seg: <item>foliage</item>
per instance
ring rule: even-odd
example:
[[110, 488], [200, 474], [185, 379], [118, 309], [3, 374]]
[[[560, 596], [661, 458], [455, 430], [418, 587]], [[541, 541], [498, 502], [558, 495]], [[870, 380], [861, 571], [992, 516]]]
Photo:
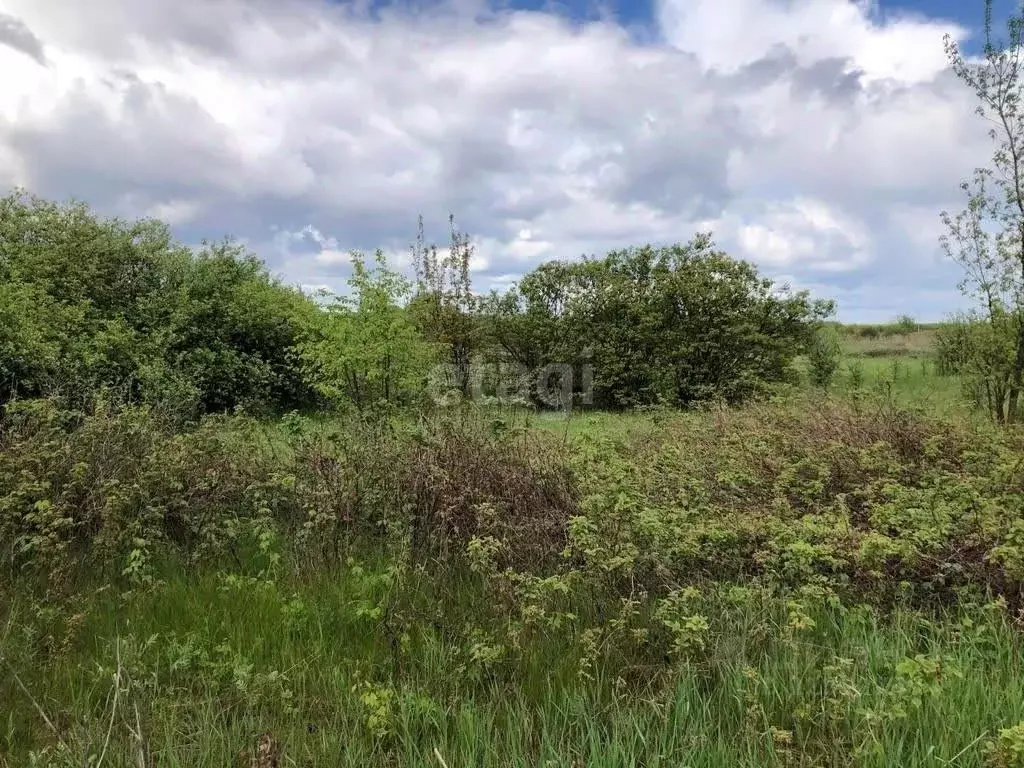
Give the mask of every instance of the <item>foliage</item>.
[[919, 329], [919, 326], [913, 316], [907, 314], [903, 314], [896, 318], [895, 324], [897, 331], [902, 334], [906, 334], [913, 333]]
[[336, 561], [354, 536], [388, 534], [396, 545], [409, 546], [417, 556], [463, 548], [467, 540], [482, 531], [504, 537], [514, 558], [530, 558], [559, 543], [558, 525], [574, 507], [567, 471], [546, 436], [506, 432], [472, 415], [427, 419], [415, 427], [393, 425], [385, 419], [353, 416], [342, 432], [308, 430], [302, 417], [292, 416], [285, 434], [268, 435], [249, 417], [210, 418], [181, 433], [166, 414], [152, 408], [99, 406], [87, 414], [67, 414], [48, 401], [23, 401], [9, 406], [0, 423], [0, 564], [8, 574], [32, 573], [59, 586], [83, 568], [134, 581], [148, 580], [158, 559], [170, 553], [197, 562], [242, 555], [284, 534], [311, 562]]
[[468, 235], [458, 232], [455, 227], [454, 216], [450, 216], [450, 246], [447, 256], [440, 256], [436, 245], [426, 246], [423, 235], [423, 220], [420, 216], [417, 240], [412, 249], [412, 257], [417, 273], [416, 290], [408, 309], [427, 339], [442, 350], [447, 369], [444, 384], [464, 397], [470, 396], [472, 384], [472, 365], [483, 344], [483, 330], [479, 316], [481, 301], [472, 291], [470, 270], [473, 248]]
[[[468, 274], [473, 251], [469, 238], [452, 228], [448, 255], [423, 244], [422, 226], [413, 254], [418, 277], [413, 287], [385, 264], [379, 251], [372, 269], [355, 254], [349, 295], [323, 307], [273, 279], [258, 259], [230, 240], [185, 249], [160, 222], [101, 219], [80, 203], [58, 204], [16, 193], [0, 201], [0, 399], [58, 395], [71, 407], [87, 407], [99, 388], [109, 389], [125, 402], [173, 404], [185, 416], [243, 408], [261, 412], [308, 408], [328, 400], [340, 405], [411, 404], [423, 394], [432, 362], [448, 369], [441, 385], [465, 398], [488, 389], [504, 398], [515, 389], [537, 404], [563, 407], [573, 403], [619, 408], [657, 404], [689, 405], [714, 398], [739, 403], [791, 377], [790, 362], [808, 344], [814, 324], [831, 312], [831, 305], [762, 278], [751, 264], [730, 259], [701, 234], [685, 245], [613, 251], [603, 258], [545, 264], [523, 278], [511, 292], [486, 298], [474, 295]], [[479, 371], [483, 363], [492, 364], [490, 380]]]
[[1024, 722], [1013, 727], [1000, 729], [996, 740], [987, 742], [985, 751], [986, 765], [992, 768], [1019, 768], [1024, 765]]
[[[760, 277], [750, 263], [733, 260], [714, 248], [710, 237], [702, 234], [686, 244], [657, 249], [646, 247], [612, 252], [602, 259], [548, 263], [529, 275], [508, 295], [493, 298], [495, 335], [512, 361], [531, 369], [563, 365], [573, 370], [572, 392], [593, 384], [593, 405], [618, 408], [662, 403], [684, 405], [717, 398], [736, 403], [762, 391], [766, 383], [786, 380], [791, 360], [809, 340], [813, 322], [833, 311], [829, 302], [812, 302], [806, 293], [779, 292], [770, 280]], [[592, 382], [585, 380], [584, 367], [592, 373]]]
[[1020, 392], [1024, 384], [1024, 165], [1024, 122], [1021, 114], [1023, 81], [1020, 70], [1020, 54], [1024, 32], [1024, 14], [1011, 15], [1008, 21], [1009, 42], [1005, 44], [994, 41], [992, 29], [992, 0], [985, 0], [985, 51], [981, 61], [965, 58], [950, 35], [945, 38], [946, 54], [957, 77], [974, 92], [978, 102], [977, 113], [991, 123], [990, 135], [996, 146], [988, 166], [976, 170], [971, 181], [960, 185], [967, 197], [966, 207], [954, 217], [943, 211], [942, 219], [947, 231], [940, 241], [949, 256], [961, 265], [965, 274], [960, 289], [977, 303], [978, 311], [967, 320], [975, 327], [969, 334], [970, 348], [960, 361], [973, 379], [972, 388], [983, 391], [986, 406], [997, 422], [1014, 422], [1021, 416]]
[[208, 244], [195, 253], [174, 242], [165, 226], [155, 221], [128, 222], [99, 218], [81, 203], [56, 204], [17, 192], [0, 200], [0, 401], [58, 393], [68, 405], [83, 406], [103, 387], [132, 402], [172, 402], [188, 411], [222, 411], [241, 405], [263, 408], [291, 408], [309, 403], [311, 394], [292, 360], [292, 350], [315, 308], [305, 297], [271, 279], [262, 263], [232, 243]]
[[[901, 608], [888, 613], [803, 598], [810, 629], [792, 631], [784, 597], [740, 585], [710, 586], [682, 597], [687, 615], [707, 617], [707, 627], [694, 630], [703, 642], [665, 660], [636, 642], [636, 629], [662, 627], [627, 605], [598, 618], [584, 593], [569, 596], [567, 606], [579, 617], [574, 626], [536, 633], [521, 654], [512, 647], [502, 625], [465, 580], [454, 583], [411, 572], [393, 579], [389, 563], [369, 557], [352, 560], [330, 571], [240, 585], [211, 570], [173, 571], [166, 583], [124, 602], [108, 591], [85, 593], [71, 606], [17, 599], [6, 616], [17, 628], [0, 635], [5, 672], [0, 679], [0, 763], [78, 767], [105, 751], [104, 765], [252, 765], [259, 743], [275, 743], [281, 764], [440, 766], [446, 765], [690, 765], [710, 767], [784, 765], [928, 766], [943, 762], [1011, 767], [1024, 696], [1013, 658], [1021, 650], [1010, 615], [996, 604], [965, 605], [932, 616]], [[594, 660], [596, 675], [579, 675], [580, 661]]]
[[1014, 378], [1014, 348], [1018, 318], [999, 309], [995, 309], [986, 317], [976, 313], [959, 315], [937, 332], [936, 345], [937, 362], [943, 372], [959, 376], [964, 392], [971, 402], [993, 416], [998, 423], [1015, 420], [1010, 409]]
[[303, 407], [312, 403], [312, 397], [295, 358], [295, 350], [317, 313], [315, 306], [301, 294], [272, 281], [263, 263], [236, 244], [223, 243], [208, 245], [185, 262], [164, 329], [157, 331], [167, 334], [165, 354], [173, 370], [183, 373], [188, 384], [197, 389], [201, 412], [227, 411], [238, 405], [275, 410]]
[[[84, 207], [55, 205], [17, 195], [6, 200], [0, 231], [0, 510], [0, 765], [411, 765], [678, 766], [1020, 764], [1024, 690], [1019, 668], [1024, 581], [1024, 434], [896, 406], [900, 386], [943, 384], [926, 353], [934, 333], [943, 370], [993, 401], [1008, 402], [1012, 373], [1012, 312], [983, 314], [936, 330], [890, 324], [871, 334], [825, 322], [832, 306], [777, 287], [700, 236], [686, 245], [616, 251], [603, 258], [543, 264], [507, 293], [480, 299], [469, 290], [469, 241], [456, 233], [447, 259], [421, 248], [415, 288], [377, 256], [373, 267], [355, 253], [349, 294], [319, 305], [271, 280], [262, 264], [231, 243], [184, 250], [158, 224], [99, 220]], [[487, 360], [529, 371], [531, 399], [544, 402], [550, 386], [536, 372], [572, 377], [570, 394], [631, 413], [556, 414], [422, 402], [429, 368], [437, 359], [449, 362], [456, 391], [472, 392], [475, 363]], [[835, 394], [786, 389], [798, 353], [807, 353], [812, 375]], [[320, 403], [341, 407], [260, 420], [252, 412]], [[853, 398], [841, 397], [840, 353], [848, 354]]]
[[0, 683], [0, 757], [13, 764], [77, 765], [88, 751], [96, 762], [110, 727], [107, 762], [137, 765], [139, 749], [157, 763], [220, 764], [267, 731], [290, 758], [358, 765], [435, 764], [438, 758], [489, 764], [477, 747], [529, 762], [624, 764], [782, 765], [792, 763], [927, 765], [941, 758], [1013, 766], [1015, 724], [1023, 717], [1017, 620], [1024, 582], [1024, 485], [1020, 434], [936, 420], [868, 400], [858, 404], [804, 397], [728, 410], [591, 415], [526, 423], [513, 413], [457, 409], [431, 416], [352, 412], [327, 421], [293, 414], [270, 424], [242, 415], [209, 417], [186, 430], [157, 408], [109, 406], [72, 414], [45, 400], [9, 404], [0, 425], [0, 541], [4, 541], [0, 641], [5, 674]]
[[317, 332], [298, 347], [305, 375], [322, 396], [335, 403], [351, 403], [358, 407], [385, 404], [409, 404], [425, 390], [428, 370], [436, 355], [414, 324], [409, 311], [400, 304], [410, 295], [411, 284], [386, 266], [382, 252], [377, 251], [375, 268], [368, 269], [361, 254], [352, 253], [353, 274], [349, 281], [351, 292], [348, 296], [334, 298], [334, 302], [316, 317]]
[[145, 408], [100, 408], [87, 414], [66, 414], [43, 400], [11, 406], [0, 425], [0, 533], [5, 544], [4, 565], [12, 575], [28, 569], [57, 582], [80, 566], [112, 565], [131, 580], [152, 567], [158, 552], [202, 560], [259, 547], [266, 536], [284, 537], [311, 562], [335, 562], [354, 539], [379, 536], [415, 557], [455, 557], [474, 541], [478, 570], [527, 564], [563, 578], [583, 579], [615, 594], [626, 583], [660, 591], [697, 576], [733, 579], [755, 574], [773, 584], [821, 586], [861, 600], [913, 599], [929, 601], [964, 586], [1018, 595], [1023, 579], [1024, 486], [1017, 437], [979, 434], [896, 409], [860, 410], [827, 401], [751, 408], [735, 413], [657, 418], [628, 440], [580, 437], [568, 452], [556, 437], [467, 410], [417, 421], [356, 415], [324, 428], [295, 415], [272, 433], [247, 418], [209, 419], [183, 433], [163, 413]]
[[[294, 415], [271, 427], [241, 416], [212, 418], [183, 435], [146, 409], [95, 413], [68, 424], [47, 404], [19, 405], [4, 424], [4, 520], [22, 519], [21, 533], [5, 529], [3, 541], [25, 542], [44, 498], [52, 502], [51, 543], [33, 543], [38, 570], [23, 557], [0, 616], [0, 758], [13, 764], [75, 765], [105, 749], [110, 765], [162, 764], [227, 764], [259, 734], [271, 733], [284, 759], [363, 765], [446, 763], [500, 765], [511, 756], [525, 763], [756, 765], [814, 764], [931, 765], [937, 759], [1014, 766], [1024, 702], [1015, 619], [1024, 571], [1021, 446], [1005, 432], [975, 432], [897, 411], [858, 410], [832, 401], [814, 399], [715, 413], [583, 416], [571, 441], [474, 413], [414, 426], [359, 417], [326, 424]], [[430, 536], [414, 546], [415, 509]], [[147, 509], [142, 526], [118, 511]], [[67, 578], [54, 583], [51, 566], [62, 563]]]
[[826, 326], [817, 330], [814, 334], [809, 345], [808, 352], [811, 380], [817, 386], [826, 390], [831, 383], [841, 363], [842, 349], [838, 333], [833, 328]]

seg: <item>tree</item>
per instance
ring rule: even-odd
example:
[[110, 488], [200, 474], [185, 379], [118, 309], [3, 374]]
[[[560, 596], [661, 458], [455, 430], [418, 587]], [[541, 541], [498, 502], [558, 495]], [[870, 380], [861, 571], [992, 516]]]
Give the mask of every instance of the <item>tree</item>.
[[174, 371], [181, 371], [196, 389], [202, 411], [225, 411], [241, 405], [256, 409], [298, 409], [312, 404], [312, 395], [294, 358], [296, 345], [304, 338], [316, 308], [306, 297], [272, 279], [262, 261], [233, 241], [210, 243], [181, 263], [180, 271], [167, 279], [174, 286], [169, 314], [161, 330], [166, 357]]
[[171, 402], [195, 412], [229, 410], [241, 404], [262, 409], [293, 409], [310, 403], [313, 395], [294, 360], [294, 349], [317, 308], [308, 298], [272, 278], [261, 261], [231, 242], [209, 244], [196, 253], [174, 241], [166, 225], [154, 220], [127, 221], [99, 217], [82, 203], [57, 204], [19, 192], [0, 199], [0, 404], [13, 397], [56, 396], [75, 408], [86, 404], [103, 388], [128, 401]]
[[441, 255], [436, 245], [425, 246], [422, 215], [420, 218], [417, 239], [411, 251], [417, 279], [416, 292], [409, 304], [411, 314], [427, 340], [440, 346], [444, 351], [450, 370], [452, 386], [464, 396], [469, 396], [472, 385], [472, 364], [482, 342], [482, 326], [479, 315], [482, 301], [472, 291], [469, 269], [474, 249], [467, 234], [457, 232], [453, 214], [449, 219], [450, 243], [447, 255]]
[[842, 349], [838, 331], [833, 326], [823, 326], [815, 331], [808, 349], [808, 356], [811, 380], [816, 386], [826, 389], [830, 386], [840, 364], [842, 353]]
[[710, 234], [700, 234], [685, 245], [661, 250], [657, 264], [659, 303], [666, 318], [666, 333], [661, 336], [665, 357], [673, 370], [673, 399], [683, 405], [710, 398], [721, 398], [734, 404], [761, 392], [768, 383], [783, 381], [790, 375], [790, 362], [805, 347], [816, 324], [835, 311], [831, 301], [813, 301], [807, 291], [794, 292], [759, 275], [752, 263], [734, 259], [714, 247]]
[[98, 387], [114, 388], [123, 396], [134, 400], [143, 397], [145, 372], [154, 372], [161, 365], [160, 350], [147, 343], [164, 323], [171, 302], [166, 279], [168, 263], [181, 254], [162, 223], [147, 220], [133, 222], [98, 218], [82, 203], [57, 204], [19, 191], [0, 199], [0, 356], [0, 401], [15, 395], [29, 397], [47, 394], [59, 395], [69, 404], [82, 405]]
[[964, 345], [960, 363], [970, 385], [984, 390], [991, 415], [1000, 423], [1016, 422], [1021, 416], [1021, 390], [1024, 385], [1024, 164], [1024, 114], [1022, 110], [1021, 47], [1024, 42], [1024, 10], [1008, 21], [1009, 42], [993, 40], [992, 0], [985, 0], [985, 46], [980, 62], [966, 58], [950, 35], [945, 36], [945, 50], [956, 76], [972, 89], [978, 101], [977, 114], [991, 124], [989, 135], [996, 145], [988, 167], [977, 169], [972, 180], [961, 185], [968, 198], [965, 208], [954, 217], [944, 211], [941, 216], [947, 230], [940, 241], [944, 249], [965, 271], [960, 290], [977, 302], [977, 309], [959, 321], [984, 327], [961, 338]]
[[908, 314], [901, 314], [895, 319], [896, 332], [902, 335], [907, 335], [915, 332], [920, 329], [918, 324], [914, 317]]
[[31, 395], [47, 389], [51, 377], [58, 367], [61, 351], [61, 338], [52, 325], [57, 309], [46, 295], [30, 284], [0, 281], [0, 404], [20, 393]]
[[621, 408], [660, 403], [686, 405], [716, 397], [736, 403], [763, 390], [766, 384], [787, 378], [792, 358], [807, 345], [814, 323], [832, 312], [830, 302], [812, 302], [806, 292], [793, 293], [760, 276], [752, 264], [732, 259], [714, 247], [710, 235], [702, 234], [683, 244], [658, 249], [650, 246], [613, 251], [604, 257], [545, 264], [527, 276], [509, 293], [493, 300], [495, 336], [504, 351], [524, 366], [540, 367], [560, 364], [574, 371], [573, 389], [579, 391], [585, 365], [592, 372], [593, 404], [603, 407]]
[[491, 343], [491, 361], [497, 368], [498, 388], [508, 395], [508, 390], [534, 403], [541, 403], [544, 399], [538, 389], [538, 376], [548, 365], [574, 359], [568, 340], [568, 326], [564, 314], [570, 295], [572, 283], [571, 268], [564, 263], [550, 262], [541, 266], [524, 276], [514, 288], [502, 294], [495, 291], [484, 301], [481, 312], [487, 340]]
[[411, 286], [402, 276], [388, 268], [382, 252], [377, 250], [374, 268], [368, 268], [361, 253], [352, 253], [353, 273], [348, 282], [352, 290], [350, 296], [338, 296], [317, 319], [317, 333], [299, 347], [307, 380], [321, 395], [334, 402], [354, 404], [357, 408], [377, 407], [383, 404], [408, 403], [424, 390], [429, 366], [436, 358], [434, 351], [421, 335], [401, 302], [409, 297]]

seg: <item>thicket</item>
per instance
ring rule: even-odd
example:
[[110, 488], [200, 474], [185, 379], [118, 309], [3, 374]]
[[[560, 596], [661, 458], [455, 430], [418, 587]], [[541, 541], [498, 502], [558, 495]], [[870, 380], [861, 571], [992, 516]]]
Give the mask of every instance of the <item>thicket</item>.
[[610, 252], [606, 257], [546, 264], [525, 277], [512, 292], [492, 298], [492, 321], [496, 340], [510, 361], [530, 369], [562, 363], [573, 370], [576, 382], [584, 381], [584, 365], [591, 371], [592, 403], [600, 407], [620, 408], [655, 404], [686, 405], [716, 399], [737, 403], [764, 392], [769, 384], [793, 379], [792, 360], [810, 344], [816, 327], [835, 310], [832, 302], [812, 300], [807, 292], [793, 292], [758, 275], [752, 264], [731, 259], [715, 248], [707, 235], [698, 235], [690, 243], [663, 248], [644, 247]]
[[[519, 762], [587, 760], [609, 764], [705, 764], [882, 763], [888, 749], [915, 761], [928, 749], [1012, 766], [1020, 740], [1016, 632], [1024, 597], [1024, 447], [1019, 433], [945, 422], [862, 397], [849, 401], [784, 393], [802, 353], [817, 384], [827, 388], [840, 364], [840, 332], [827, 322], [833, 305], [774, 284], [700, 235], [687, 244], [543, 264], [504, 294], [478, 295], [469, 281], [470, 241], [453, 227], [447, 254], [417, 239], [413, 280], [355, 252], [346, 293], [308, 296], [275, 280], [257, 258], [230, 242], [185, 249], [160, 222], [101, 219], [83, 205], [51, 203], [17, 193], [0, 205], [0, 689], [12, 706], [0, 731], [0, 764], [85, 765], [224, 764], [255, 723], [295, 737], [315, 726], [350, 735], [344, 746], [305, 747], [307, 756], [357, 764], [434, 763], [440, 748], [469, 765], [482, 738], [515, 733], [523, 717], [560, 735], [506, 744]], [[466, 403], [483, 393], [488, 402], [633, 410], [536, 423], [531, 411]], [[963, 610], [954, 630], [936, 621], [925, 645], [898, 627]], [[955, 362], [959, 325], [940, 332], [940, 354]], [[269, 765], [283, 747], [268, 735], [250, 757]], [[852, 650], [878, 636], [884, 664]], [[961, 716], [963, 731], [942, 737], [930, 727]], [[555, 710], [571, 701], [588, 703], [578, 719]], [[717, 725], [691, 716], [711, 700]], [[918, 330], [904, 318], [897, 333]]]
[[[928, 416], [861, 393], [847, 400], [781, 391], [805, 352], [813, 382], [827, 388], [838, 370], [841, 349], [830, 303], [777, 286], [700, 235], [683, 245], [633, 248], [540, 266], [504, 294], [478, 295], [470, 284], [471, 241], [453, 227], [447, 254], [417, 238], [414, 280], [354, 253], [348, 292], [309, 297], [274, 278], [257, 258], [230, 241], [186, 249], [158, 222], [102, 219], [80, 204], [58, 204], [16, 193], [0, 201], [0, 765], [94, 766], [213, 765], [559, 765], [1022, 765], [1024, 737], [1020, 631], [1024, 601], [1024, 434]], [[985, 252], [981, 218], [999, 210], [981, 173], [964, 216], [950, 220], [950, 246], [974, 272], [968, 287], [988, 299], [982, 312], [938, 330], [939, 358], [1002, 423], [1015, 420], [1021, 381], [1019, 243], [1006, 236]], [[632, 411], [565, 417], [464, 403], [484, 393], [506, 403]], [[891, 326], [856, 330], [861, 335], [915, 334], [921, 327], [904, 316]], [[1015, 63], [1012, 52], [985, 49], [988, 67]], [[961, 77], [974, 75], [950, 48]]]
[[616, 594], [627, 585], [658, 590], [701, 579], [761, 578], [786, 587], [820, 586], [859, 600], [951, 598], [960, 587], [997, 593], [1019, 602], [1024, 575], [1024, 473], [1020, 435], [971, 431], [906, 412], [821, 401], [812, 404], [759, 406], [738, 411], [655, 417], [634, 439], [588, 434], [568, 445], [557, 435], [468, 409], [413, 419], [357, 416], [324, 424], [294, 415], [271, 427], [249, 417], [214, 416], [183, 432], [157, 408], [139, 406], [70, 415], [47, 400], [10, 405], [0, 423], [0, 537], [9, 584], [25, 573], [57, 583], [83, 569], [129, 585], [147, 578], [165, 555], [196, 561], [244, 563], [271, 540], [304, 563], [339, 563], [353, 542], [376, 538], [410, 561], [493, 556], [492, 568], [521, 567], [566, 579], [585, 572]]
[[155, 221], [128, 222], [97, 217], [83, 204], [58, 204], [17, 193], [0, 200], [0, 401], [56, 394], [68, 408], [85, 406], [101, 388], [126, 401], [171, 403], [189, 412], [225, 411], [237, 406], [297, 408], [310, 404], [313, 394], [293, 360], [293, 349], [315, 308], [298, 293], [273, 280], [261, 262], [231, 242], [208, 244], [194, 252], [176, 243], [165, 226]]
[[179, 245], [161, 222], [102, 219], [81, 204], [59, 204], [17, 193], [0, 200], [0, 401], [56, 395], [69, 409], [88, 405], [100, 389], [125, 402], [169, 405], [191, 416], [237, 409], [279, 413], [330, 404], [345, 406], [410, 405], [440, 394], [517, 396], [537, 406], [568, 404], [542, 396], [551, 387], [580, 395], [575, 404], [617, 408], [658, 403], [685, 405], [716, 398], [735, 403], [765, 393], [768, 385], [793, 377], [791, 364], [832, 306], [761, 278], [751, 264], [728, 258], [703, 234], [682, 246], [635, 248], [577, 262], [553, 262], [536, 269], [505, 295], [477, 296], [469, 282], [470, 241], [452, 227], [449, 253], [423, 245], [422, 231], [415, 250], [416, 281], [390, 270], [379, 251], [373, 264], [356, 252], [347, 293], [309, 297], [275, 279], [256, 257], [230, 241], [193, 250]]

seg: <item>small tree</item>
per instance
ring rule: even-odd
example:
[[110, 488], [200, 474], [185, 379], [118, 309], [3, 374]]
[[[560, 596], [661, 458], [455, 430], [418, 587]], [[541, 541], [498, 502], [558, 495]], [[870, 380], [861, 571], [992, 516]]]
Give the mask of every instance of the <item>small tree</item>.
[[810, 366], [810, 376], [813, 383], [817, 386], [826, 389], [830, 386], [840, 365], [842, 350], [838, 331], [833, 326], [822, 326], [815, 331], [808, 348], [808, 358]]
[[436, 245], [426, 246], [423, 233], [423, 218], [419, 218], [417, 239], [411, 250], [417, 279], [416, 292], [409, 305], [412, 316], [428, 341], [439, 344], [451, 369], [453, 386], [465, 396], [470, 393], [472, 381], [471, 364], [482, 343], [482, 325], [480, 321], [481, 300], [472, 292], [469, 268], [473, 247], [467, 234], [457, 232], [453, 214], [449, 217], [450, 243], [447, 255], [441, 255]]
[[987, 316], [974, 312], [960, 315], [941, 328], [936, 337], [936, 360], [939, 373], [960, 375], [964, 392], [971, 402], [991, 413], [998, 422], [1006, 419], [1005, 406], [1014, 375], [1014, 352], [1013, 343], [1016, 335], [1012, 325], [1014, 318], [1006, 313], [997, 311]]
[[902, 314], [897, 317], [895, 323], [898, 333], [905, 335], [916, 332], [919, 328], [919, 327], [915, 319], [910, 314]]
[[557, 364], [574, 370], [573, 388], [588, 392], [587, 400], [599, 407], [624, 408], [664, 404], [684, 406], [720, 399], [733, 404], [766, 392], [770, 384], [792, 378], [791, 361], [805, 349], [815, 325], [835, 310], [831, 302], [813, 301], [806, 291], [793, 291], [761, 276], [752, 264], [732, 259], [716, 248], [709, 234], [703, 233], [682, 244], [656, 248], [650, 245], [613, 251], [602, 258], [586, 257], [578, 261], [549, 262], [523, 278], [512, 292], [491, 301], [493, 334], [504, 353], [527, 368]]
[[349, 296], [339, 297], [317, 318], [318, 326], [299, 350], [306, 378], [321, 395], [334, 402], [349, 403], [362, 408], [409, 401], [424, 391], [430, 365], [435, 357], [430, 345], [425, 342], [401, 303], [409, 294], [411, 286], [402, 276], [388, 268], [381, 251], [377, 251], [375, 267], [369, 269], [360, 253], [352, 253], [353, 274], [348, 281], [353, 293]]
[[174, 241], [167, 226], [155, 220], [126, 221], [101, 217], [81, 202], [55, 203], [17, 191], [0, 199], [0, 404], [11, 397], [55, 396], [73, 408], [89, 407], [101, 388], [129, 401], [170, 403], [186, 413], [228, 411], [240, 405], [262, 411], [307, 407], [314, 399], [293, 362], [293, 348], [308, 317], [318, 308], [298, 291], [273, 278], [260, 260], [229, 239], [192, 249]]
[[1002, 423], [1017, 421], [1020, 415], [1020, 395], [1024, 382], [1024, 112], [1022, 108], [1021, 48], [1024, 41], [1024, 13], [1012, 16], [1008, 22], [1009, 42], [994, 42], [992, 32], [992, 0], [985, 0], [985, 48], [980, 63], [965, 58], [949, 34], [945, 39], [945, 49], [955, 74], [974, 91], [979, 103], [976, 112], [991, 124], [990, 136], [996, 145], [988, 168], [977, 169], [972, 180], [961, 185], [968, 198], [966, 208], [955, 216], [942, 212], [947, 232], [940, 240], [945, 252], [965, 270], [960, 290], [977, 301], [978, 309], [963, 319], [973, 325], [982, 325], [986, 328], [960, 337], [967, 344], [959, 362], [969, 380], [984, 382], [988, 406], [995, 421]]

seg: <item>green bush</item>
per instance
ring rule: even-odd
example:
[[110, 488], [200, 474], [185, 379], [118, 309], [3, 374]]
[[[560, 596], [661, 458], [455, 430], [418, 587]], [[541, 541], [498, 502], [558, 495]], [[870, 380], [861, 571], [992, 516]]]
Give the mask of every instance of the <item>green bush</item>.
[[833, 312], [831, 302], [812, 301], [806, 292], [782, 291], [747, 262], [735, 260], [715, 249], [709, 235], [699, 235], [687, 243], [658, 249], [647, 247], [611, 252], [602, 259], [548, 263], [526, 276], [512, 292], [495, 300], [491, 311], [495, 336], [512, 360], [533, 370], [552, 363], [570, 365], [578, 381], [587, 367], [592, 372], [593, 406], [619, 408], [659, 404], [687, 406], [717, 398], [734, 404], [764, 392], [769, 384], [789, 379], [791, 362], [807, 343], [815, 323]]
[[842, 348], [838, 332], [834, 328], [826, 326], [816, 330], [808, 346], [808, 357], [811, 380], [815, 385], [824, 389], [829, 387], [840, 365], [842, 353]]
[[165, 226], [155, 221], [128, 222], [101, 218], [79, 203], [61, 205], [18, 193], [0, 199], [0, 404], [14, 397], [60, 396], [69, 407], [86, 406], [101, 387], [130, 402], [173, 403], [192, 412], [226, 411], [238, 406], [270, 410], [303, 407], [314, 400], [294, 359], [294, 347], [303, 338], [317, 309], [304, 296], [272, 279], [262, 263], [233, 243], [208, 244], [195, 253], [174, 242]]
[[910, 315], [903, 314], [898, 317], [895, 322], [896, 332], [902, 335], [905, 335], [916, 332], [919, 328], [917, 321]]
[[975, 406], [985, 411], [998, 423], [1011, 422], [1018, 418], [1024, 405], [1018, 398], [1019, 393], [1014, 385], [1016, 373], [1015, 360], [1020, 317], [1014, 314], [994, 310], [988, 320], [972, 315], [957, 316], [942, 326], [936, 334], [936, 359], [938, 370], [945, 375], [959, 375], [965, 395]]
[[425, 340], [404, 303], [411, 296], [411, 284], [386, 266], [382, 254], [377, 252], [375, 268], [367, 269], [361, 254], [353, 253], [354, 273], [348, 282], [353, 292], [347, 297], [338, 297], [314, 318], [316, 332], [298, 346], [298, 351], [306, 378], [320, 395], [334, 405], [354, 405], [360, 408], [373, 406], [416, 403], [425, 394], [430, 366], [439, 358], [436, 349]]
[[[511, 415], [460, 408], [418, 418], [371, 409], [325, 420], [291, 414], [271, 424], [242, 415], [210, 416], [184, 430], [172, 414], [147, 406], [62, 411], [53, 401], [17, 401], [0, 419], [0, 588], [12, 597], [0, 626], [5, 675], [0, 675], [0, 702], [11, 702], [0, 738], [0, 757], [13, 764], [74, 765], [108, 741], [116, 765], [146, 764], [145, 750], [191, 765], [198, 748], [224, 765], [256, 733], [285, 735], [288, 755], [348, 756], [354, 765], [431, 764], [422, 740], [471, 765], [476, 743], [502, 744], [524, 718], [562, 729], [551, 759], [579, 751], [581, 720], [598, 734], [609, 711], [627, 718], [620, 730], [595, 738], [590, 755], [605, 755], [609, 740], [656, 764], [680, 727], [692, 728], [670, 753], [682, 761], [715, 738], [722, 765], [762, 765], [781, 758], [844, 764], [877, 751], [926, 766], [935, 754], [1012, 766], [1019, 740], [1013, 727], [993, 735], [993, 724], [1019, 720], [1020, 690], [1014, 622], [1024, 581], [1024, 480], [1020, 434], [945, 423], [869, 401], [859, 405], [805, 396], [739, 409], [586, 416], [551, 430], [516, 422]], [[523, 762], [536, 755], [532, 728], [514, 732]], [[51, 731], [32, 699], [61, 717]], [[496, 723], [494, 732], [471, 719], [482, 711]], [[683, 702], [668, 722], [661, 708]]]
[[59, 582], [86, 568], [98, 569], [112, 579], [148, 575], [158, 552], [207, 563], [228, 555], [243, 562], [262, 535], [281, 535], [308, 561], [337, 561], [354, 537], [382, 535], [421, 558], [436, 552], [461, 552], [467, 540], [482, 531], [502, 537], [510, 558], [535, 560], [560, 549], [565, 523], [575, 506], [572, 484], [557, 444], [542, 434], [503, 430], [474, 412], [422, 420], [417, 426], [392, 424], [388, 419], [352, 417], [328, 429], [293, 414], [282, 429], [268, 429], [249, 417], [210, 417], [182, 432], [172, 414], [147, 406], [97, 406], [88, 413], [63, 412], [55, 402], [39, 400], [10, 403], [0, 421], [0, 540], [5, 543], [1, 563], [11, 577], [26, 570]]

